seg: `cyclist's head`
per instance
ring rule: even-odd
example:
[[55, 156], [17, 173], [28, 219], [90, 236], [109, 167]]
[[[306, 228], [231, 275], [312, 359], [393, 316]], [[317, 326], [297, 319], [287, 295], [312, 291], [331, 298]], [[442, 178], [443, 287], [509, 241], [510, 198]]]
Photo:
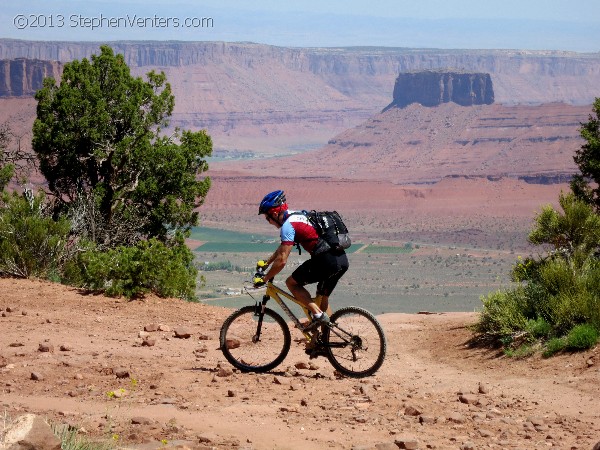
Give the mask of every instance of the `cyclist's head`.
[[278, 190], [270, 193], [265, 196], [261, 202], [259, 206], [259, 210], [258, 214], [265, 214], [268, 220], [269, 218], [273, 220], [277, 224], [281, 225], [279, 218], [280, 213], [284, 212], [288, 210], [288, 206], [286, 202], [286, 198], [283, 190]]

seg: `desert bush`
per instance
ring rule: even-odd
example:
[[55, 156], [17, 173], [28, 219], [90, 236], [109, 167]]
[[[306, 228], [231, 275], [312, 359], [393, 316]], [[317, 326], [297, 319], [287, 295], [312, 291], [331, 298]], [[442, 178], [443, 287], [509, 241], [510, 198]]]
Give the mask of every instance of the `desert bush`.
[[580, 324], [571, 329], [566, 338], [566, 348], [569, 350], [585, 350], [594, 347], [598, 341], [599, 337], [599, 332], [597, 328], [590, 324]]
[[580, 173], [574, 176], [571, 183], [571, 189], [578, 198], [586, 203], [595, 207], [597, 212], [600, 212], [600, 104], [600, 98], [596, 98], [593, 105], [593, 111], [594, 115], [590, 115], [588, 122], [582, 124], [580, 131], [580, 135], [584, 139], [584, 143], [574, 156], [574, 160], [579, 169]]
[[78, 279], [81, 286], [88, 289], [102, 291], [111, 296], [124, 296], [128, 298], [138, 297], [148, 292], [153, 292], [160, 296], [167, 297], [177, 297], [191, 300], [195, 300], [195, 291], [197, 270], [193, 262], [193, 254], [185, 245], [181, 236], [166, 244], [154, 238], [147, 241], [140, 241], [134, 246], [127, 247], [123, 246], [106, 251], [90, 250], [81, 254], [78, 259], [78, 270], [73, 269], [72, 279]]
[[91, 440], [87, 437], [80, 434], [76, 428], [63, 425], [62, 426], [52, 425], [53, 433], [61, 440], [61, 450], [113, 450], [117, 448], [115, 444], [114, 440], [105, 440], [101, 442]]
[[545, 355], [551, 355], [566, 348], [583, 349], [589, 342], [584, 340], [580, 347], [569, 347], [568, 340], [571, 331], [586, 323], [594, 330], [600, 330], [600, 260], [596, 251], [600, 246], [600, 217], [594, 211], [593, 207], [577, 199], [572, 195], [561, 195], [559, 202], [564, 212], [560, 213], [546, 206], [537, 217], [534, 228], [529, 235], [529, 240], [532, 244], [551, 246], [546, 255], [536, 258], [518, 259], [512, 270], [512, 279], [519, 284], [511, 289], [494, 293], [483, 299], [483, 310], [475, 330], [490, 337], [494, 337], [505, 345], [513, 343], [506, 336], [527, 334], [531, 340], [539, 339], [543, 341], [554, 337], [546, 345]]
[[512, 290], [492, 292], [486, 297], [482, 298], [484, 308], [480, 315], [479, 321], [474, 328], [477, 332], [494, 336], [501, 338], [525, 328], [527, 324], [527, 318], [523, 313], [523, 304], [527, 302], [522, 287]]
[[547, 338], [551, 334], [552, 330], [552, 326], [543, 318], [540, 317], [536, 319], [531, 319], [527, 321], [526, 328], [527, 332], [534, 338]]
[[[101, 251], [120, 246], [131, 246], [144, 239], [145, 235], [142, 229], [148, 224], [148, 219], [135, 208], [130, 205], [125, 205], [113, 212], [111, 220], [107, 221], [100, 212], [99, 199], [90, 193], [79, 192], [76, 199], [72, 201], [68, 208], [63, 206], [64, 211], [62, 214], [71, 222], [71, 233], [81, 239], [91, 242]], [[56, 211], [62, 210], [55, 203], [52, 208]]]
[[[80, 196], [94, 199], [95, 210], [105, 230], [120, 230], [117, 243], [113, 241], [114, 235], [87, 229], [98, 243], [113, 248], [135, 239], [140, 232], [146, 238], [156, 237], [166, 242], [171, 229], [185, 231], [198, 223], [198, 208], [204, 201], [210, 186], [210, 179], [200, 177], [208, 168], [205, 158], [212, 154], [212, 140], [204, 130], [194, 132], [175, 128], [165, 135], [175, 103], [174, 95], [164, 73], [148, 72], [146, 80], [132, 75], [124, 57], [105, 44], [89, 59], [74, 60], [64, 65], [60, 80], [45, 78], [41, 89], [36, 92], [37, 116], [33, 126], [32, 148], [39, 163], [39, 170], [46, 179], [48, 191], [54, 196], [56, 207], [62, 212], [71, 208]], [[145, 220], [131, 228], [132, 236], [127, 236], [126, 223], [134, 223], [139, 216]]]
[[16, 193], [3, 193], [0, 209], [0, 273], [4, 275], [24, 278], [33, 277], [47, 278], [52, 276], [61, 270], [62, 265], [67, 257], [68, 241], [70, 227], [68, 221], [64, 219], [54, 220], [46, 213], [44, 206], [44, 194], [35, 195], [28, 191], [23, 195]]
[[552, 338], [546, 342], [545, 349], [542, 354], [545, 357], [550, 357], [559, 352], [565, 349], [566, 345], [566, 338]]
[[528, 344], [524, 344], [514, 349], [510, 348], [504, 348], [504, 354], [509, 357], [517, 359], [521, 359], [526, 358], [533, 355], [536, 351], [536, 347]]

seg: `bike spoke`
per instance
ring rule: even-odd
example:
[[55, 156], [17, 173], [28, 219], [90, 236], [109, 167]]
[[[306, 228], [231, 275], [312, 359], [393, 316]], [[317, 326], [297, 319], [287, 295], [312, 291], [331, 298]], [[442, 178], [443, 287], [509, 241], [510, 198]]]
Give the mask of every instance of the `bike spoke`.
[[288, 328], [282, 318], [272, 311], [266, 310], [259, 328], [259, 317], [254, 314], [254, 309], [246, 307], [236, 312], [226, 320], [221, 331], [221, 348], [228, 361], [241, 370], [254, 371], [263, 371], [270, 370], [281, 362], [286, 356], [290, 346], [290, 337]]
[[327, 333], [330, 361], [338, 371], [349, 376], [360, 377], [370, 375], [380, 367], [384, 360], [386, 348], [385, 338], [380, 325], [372, 315], [363, 309], [354, 307], [348, 307], [340, 310], [332, 316], [333, 325]]

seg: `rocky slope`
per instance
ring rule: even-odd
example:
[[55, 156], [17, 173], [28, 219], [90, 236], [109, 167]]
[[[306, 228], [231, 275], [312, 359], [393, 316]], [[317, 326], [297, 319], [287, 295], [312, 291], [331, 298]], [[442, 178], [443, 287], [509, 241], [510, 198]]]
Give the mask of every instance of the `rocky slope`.
[[573, 159], [574, 152], [583, 142], [579, 135], [580, 124], [588, 119], [589, 108], [559, 104], [524, 106], [483, 105], [467, 107], [446, 103], [434, 108], [429, 108], [414, 104], [402, 109], [392, 108], [332, 138], [325, 147], [312, 152], [279, 160], [267, 159], [258, 161], [233, 163], [228, 166], [254, 174], [271, 173], [292, 177], [302, 175], [361, 180], [383, 180], [398, 184], [433, 183], [447, 177], [480, 177], [493, 179], [505, 176], [524, 179], [530, 182], [565, 182], [576, 169]]

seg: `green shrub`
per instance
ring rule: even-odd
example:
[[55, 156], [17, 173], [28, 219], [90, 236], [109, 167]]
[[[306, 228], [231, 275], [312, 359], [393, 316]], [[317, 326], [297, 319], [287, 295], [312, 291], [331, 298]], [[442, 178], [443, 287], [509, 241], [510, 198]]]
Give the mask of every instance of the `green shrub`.
[[556, 295], [566, 291], [573, 291], [576, 287], [576, 280], [577, 274], [569, 262], [562, 258], [550, 258], [540, 267], [539, 272], [540, 284], [543, 285], [548, 296]]
[[61, 442], [61, 450], [112, 450], [116, 448], [114, 440], [105, 440], [101, 442], [95, 442], [84, 436], [80, 435], [77, 429], [64, 425], [51, 424], [51, 428], [53, 432]]
[[533, 338], [547, 338], [552, 331], [552, 327], [546, 320], [542, 318], [532, 319], [528, 320], [526, 326], [526, 330], [530, 333]]
[[543, 352], [543, 357], [550, 357], [559, 352], [565, 349], [566, 345], [566, 340], [563, 338], [553, 338], [546, 342], [546, 348]]
[[185, 245], [181, 236], [168, 245], [156, 239], [140, 242], [134, 247], [120, 247], [104, 252], [93, 250], [82, 253], [78, 259], [80, 271], [73, 270], [74, 277], [80, 274], [82, 281], [80, 285], [88, 289], [102, 291], [111, 296], [124, 296], [128, 298], [138, 297], [148, 292], [153, 292], [160, 296], [167, 297], [177, 297], [189, 300], [195, 300], [195, 293], [197, 270], [193, 263], [193, 254]]
[[584, 313], [586, 322], [593, 324], [596, 328], [600, 330], [600, 259], [595, 258], [589, 268], [580, 282], [581, 286], [587, 294], [585, 300]]
[[[580, 350], [592, 347], [598, 342], [600, 326], [600, 258], [598, 254], [600, 247], [600, 203], [595, 196], [600, 190], [594, 190], [583, 177], [590, 177], [598, 165], [595, 160], [590, 163], [590, 155], [598, 149], [590, 143], [597, 144], [598, 121], [591, 119], [588, 124], [583, 124], [582, 135], [587, 141], [575, 158], [583, 173], [576, 176], [571, 184], [572, 193], [561, 193], [558, 200], [563, 212], [555, 210], [551, 205], [544, 206], [535, 219], [535, 224], [528, 237], [529, 242], [535, 245], [545, 245], [550, 249], [545, 257], [519, 259], [512, 270], [512, 280], [520, 285], [516, 288], [491, 294], [483, 300], [484, 308], [474, 330], [500, 341], [506, 347], [515, 347], [508, 339], [520, 335], [517, 331], [526, 331], [531, 338], [544, 340], [551, 336], [558, 336], [547, 341], [544, 356], [550, 356], [565, 349]], [[596, 99], [595, 108], [600, 104], [600, 99]]]
[[511, 277], [512, 280], [518, 282], [532, 280], [536, 279], [539, 266], [538, 262], [530, 258], [523, 259], [519, 255], [517, 262], [512, 268]]
[[580, 324], [571, 329], [566, 338], [566, 349], [575, 351], [584, 350], [594, 347], [598, 341], [599, 337], [599, 333], [597, 329], [590, 324]]
[[509, 348], [504, 348], [504, 354], [508, 357], [517, 359], [521, 359], [529, 357], [536, 353], [536, 347], [531, 345], [523, 344], [515, 349]]
[[481, 313], [479, 322], [475, 326], [476, 331], [482, 333], [499, 337], [509, 335], [516, 331], [524, 329], [527, 323], [527, 319], [523, 313], [523, 308], [526, 301], [523, 288], [518, 288], [514, 290], [498, 291], [490, 294], [486, 297], [482, 298], [484, 308]]
[[68, 221], [64, 219], [54, 220], [45, 213], [43, 194], [26, 196], [15, 193], [10, 194], [4, 193], [2, 197], [2, 206], [0, 210], [0, 273], [21, 278], [36, 277], [44, 278], [53, 277], [59, 272], [66, 256], [70, 226]]

